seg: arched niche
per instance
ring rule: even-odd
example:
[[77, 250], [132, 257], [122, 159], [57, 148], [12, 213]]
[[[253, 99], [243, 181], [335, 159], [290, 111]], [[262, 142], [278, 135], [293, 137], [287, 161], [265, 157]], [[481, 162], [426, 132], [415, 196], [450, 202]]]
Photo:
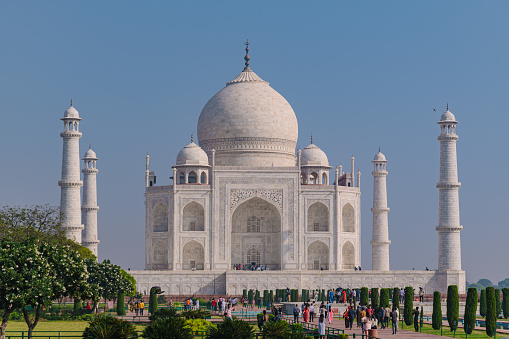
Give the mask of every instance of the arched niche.
[[355, 232], [355, 213], [354, 209], [352, 205], [348, 203], [343, 207], [342, 212], [342, 231], [345, 232]]
[[152, 269], [160, 270], [169, 268], [168, 267], [168, 245], [166, 241], [157, 241], [154, 246], [153, 248], [153, 252]]
[[307, 230], [310, 232], [325, 232], [329, 231], [329, 211], [327, 207], [323, 203], [317, 202], [313, 204], [308, 208], [307, 219]]
[[316, 241], [308, 246], [307, 255], [308, 270], [329, 270], [329, 250], [328, 246], [321, 241]]
[[201, 174], [200, 181], [201, 184], [208, 184], [207, 177], [207, 175], [205, 171], [204, 170]]
[[355, 252], [353, 244], [349, 241], [348, 241], [343, 245], [342, 252], [342, 265], [344, 270], [349, 270], [354, 269], [355, 265]]
[[195, 240], [189, 242], [184, 246], [182, 256], [182, 266], [183, 270], [204, 270], [204, 249], [202, 245]]
[[182, 219], [183, 221], [183, 231], [204, 231], [204, 209], [202, 205], [198, 203], [193, 201], [184, 206]]
[[152, 226], [153, 232], [167, 232], [168, 230], [168, 209], [166, 205], [162, 203], [157, 203], [152, 212]]

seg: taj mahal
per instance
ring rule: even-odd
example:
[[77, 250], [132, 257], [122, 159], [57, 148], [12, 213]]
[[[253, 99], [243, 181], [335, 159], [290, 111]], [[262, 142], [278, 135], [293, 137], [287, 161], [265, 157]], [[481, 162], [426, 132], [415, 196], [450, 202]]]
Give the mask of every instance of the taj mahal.
[[[243, 289], [272, 290], [277, 288], [316, 289], [371, 287], [424, 287], [427, 294], [436, 291], [446, 292], [448, 285], [457, 284], [461, 294], [465, 292], [465, 272], [461, 267], [460, 225], [458, 192], [459, 188], [456, 152], [456, 117], [447, 109], [438, 122], [440, 147], [439, 200], [438, 222], [435, 228], [438, 233], [438, 269], [429, 271], [390, 270], [390, 246], [387, 192], [388, 161], [380, 150], [374, 155], [372, 172], [374, 192], [372, 202], [372, 270], [361, 265], [361, 172], [355, 168], [355, 158], [347, 159], [348, 168], [330, 165], [326, 153], [311, 139], [309, 145], [301, 150], [296, 148], [299, 133], [296, 115], [288, 101], [250, 68], [249, 48], [246, 43], [245, 66], [241, 72], [207, 102], [198, 118], [196, 143], [192, 135], [189, 143], [180, 151], [168, 172], [171, 185], [156, 185], [156, 173], [150, 170], [148, 153], [145, 160], [145, 270], [130, 271], [137, 281], [138, 291], [148, 292], [152, 286], [160, 286], [166, 294], [239, 295]], [[61, 209], [67, 236], [91, 249], [94, 254], [98, 253], [97, 191], [95, 178], [98, 173], [98, 158], [91, 148], [83, 155], [83, 182], [80, 177], [79, 130], [80, 116], [72, 104], [64, 113], [62, 178], [59, 184], [61, 188]]]

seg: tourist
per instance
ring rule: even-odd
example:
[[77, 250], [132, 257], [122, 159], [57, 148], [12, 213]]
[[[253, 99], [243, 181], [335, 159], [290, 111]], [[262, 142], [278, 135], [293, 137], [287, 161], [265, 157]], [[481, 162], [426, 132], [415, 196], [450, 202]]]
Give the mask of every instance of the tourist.
[[[87, 302], [86, 309], [87, 310], [91, 310], [91, 307], [89, 302]], [[132, 306], [131, 307], [131, 312], [132, 310]], [[131, 305], [133, 304], [131, 301]]]
[[258, 326], [261, 332], [263, 326], [268, 320], [268, 315], [266, 310], [263, 310], [263, 312], [262, 316], [258, 321]]
[[348, 306], [343, 314], [343, 315], [345, 322], [345, 329], [348, 329], [349, 327], [349, 315], [348, 315], [350, 308], [350, 306]]
[[171, 299], [169, 302], [169, 307], [172, 308], [173, 307], [173, 303]]
[[137, 301], [135, 304], [135, 313], [137, 317], [139, 313], [139, 304]]
[[360, 327], [361, 325], [361, 316], [360, 318], [361, 311], [361, 307], [362, 306], [358, 305], [356, 311], [356, 317], [357, 323], [357, 327]]
[[255, 299], [253, 298], [251, 302], [251, 310], [253, 310], [255, 306]]
[[298, 323], [299, 321], [299, 315], [301, 310], [300, 309], [298, 306], [298, 304], [295, 304], [295, 306], [293, 310], [294, 320], [294, 322]]
[[314, 295], [315, 302], [316, 301], [318, 301], [318, 293], [319, 295], [318, 290], [315, 290]]
[[418, 292], [419, 298], [419, 302], [423, 303], [421, 302], [423, 302], [424, 292], [424, 291], [422, 287], [419, 287], [419, 294]]
[[362, 332], [363, 334], [367, 332], [366, 331], [371, 329], [371, 326], [372, 322], [370, 316], [367, 314], [366, 314], [361, 318], [362, 326]]
[[352, 301], [355, 300], [356, 300], [356, 291], [354, 288], [351, 293], [352, 295]]
[[261, 308], [262, 306], [262, 299], [260, 296], [258, 299], [258, 308]]
[[352, 330], [355, 317], [355, 309], [354, 311], [353, 306], [349, 306], [350, 308], [348, 312], [349, 326], [350, 329]]
[[384, 314], [385, 316], [385, 325], [384, 327], [388, 328], [389, 326], [389, 321], [391, 314], [390, 316], [391, 311], [389, 307], [390, 306], [386, 306]]
[[328, 318], [329, 324], [332, 324], [333, 322], [334, 313], [332, 307], [329, 307], [328, 314]]
[[315, 311], [314, 302], [310, 305], [309, 309], [310, 321], [313, 322], [315, 317]]
[[319, 320], [318, 326], [318, 330], [319, 338], [325, 338], [325, 318], [323, 314], [321, 314]]
[[393, 306], [393, 309], [391, 313], [390, 312], [392, 322], [392, 326], [393, 334], [397, 334], [398, 324], [399, 317], [399, 313], [397, 307]]
[[385, 318], [385, 309], [382, 307], [379, 308], [378, 317], [381, 329], [384, 329], [385, 327], [385, 322], [384, 324]]
[[310, 312], [309, 307], [305, 306], [304, 305], [303, 317], [303, 321], [307, 323], [308, 321], [309, 323], [309, 318]]
[[199, 310], [199, 301], [198, 297], [195, 301], [195, 305], [193, 306], [195, 306], [195, 310]]
[[227, 317], [231, 320], [232, 320], [232, 316], [231, 312], [232, 312], [230, 305], [229, 304], [226, 312], [226, 317]]
[[404, 300], [404, 289], [400, 289], [399, 294], [400, 304], [402, 304]]
[[371, 305], [368, 305], [368, 309], [367, 307], [366, 312], [369, 316], [372, 316], [373, 314], [373, 308], [372, 310]]
[[419, 307], [415, 307], [417, 308], [413, 311], [414, 321], [414, 328], [417, 333], [419, 330], [418, 320], [419, 318]]
[[145, 315], [144, 314], [144, 304], [143, 300], [142, 300], [139, 305], [140, 313], [141, 316]]
[[212, 310], [215, 311], [216, 311], [216, 301], [213, 297], [211, 302]]

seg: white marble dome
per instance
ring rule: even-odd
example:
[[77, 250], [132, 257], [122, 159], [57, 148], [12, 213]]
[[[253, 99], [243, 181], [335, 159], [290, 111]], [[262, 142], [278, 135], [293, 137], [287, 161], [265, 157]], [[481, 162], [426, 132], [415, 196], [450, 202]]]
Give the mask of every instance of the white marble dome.
[[207, 154], [203, 150], [202, 148], [192, 141], [191, 143], [186, 146], [178, 153], [176, 161], [176, 165], [194, 165], [207, 166], [209, 165], [208, 158]]
[[310, 166], [325, 167], [329, 167], [328, 159], [325, 153], [319, 147], [312, 143], [306, 147], [302, 150], [301, 157], [301, 166]]
[[79, 118], [79, 114], [77, 110], [71, 105], [64, 113], [64, 117], [67, 118]]
[[84, 156], [84, 159], [97, 159], [96, 153], [90, 148], [89, 147], [89, 151], [88, 149]]
[[374, 160], [375, 161], [386, 161], [386, 158], [384, 154], [380, 151], [375, 155]]
[[456, 121], [454, 114], [447, 109], [447, 111], [442, 114], [440, 121]]
[[296, 116], [288, 101], [253, 72], [250, 68], [246, 67], [241, 74], [231, 81], [208, 101], [201, 112], [198, 123], [198, 138], [200, 146], [211, 156], [212, 149], [216, 150], [215, 160], [217, 165], [222, 166], [296, 166], [295, 148], [298, 137], [298, 124]]

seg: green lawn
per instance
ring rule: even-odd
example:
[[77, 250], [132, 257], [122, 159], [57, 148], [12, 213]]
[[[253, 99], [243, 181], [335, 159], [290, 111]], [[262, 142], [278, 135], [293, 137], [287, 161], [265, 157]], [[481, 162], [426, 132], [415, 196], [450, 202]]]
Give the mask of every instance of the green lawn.
[[[490, 337], [486, 335], [485, 331], [480, 331], [474, 330], [472, 334], [468, 335], [468, 338], [477, 339], [485, 339], [490, 338]], [[425, 323], [422, 329], [422, 333], [424, 333], [436, 335], [441, 335], [440, 330], [434, 330], [431, 325]], [[442, 331], [442, 336], [450, 337], [454, 337], [454, 332], [451, 332], [449, 328], [448, 327], [444, 327]], [[459, 328], [456, 332], [456, 338], [465, 338], [465, 333], [463, 328]], [[504, 335], [502, 334], [497, 334], [497, 338], [498, 336], [502, 337]], [[405, 325], [405, 329], [409, 329], [406, 327]]]
[[[88, 322], [84, 321], [42, 321], [44, 322], [39, 322], [34, 331], [84, 331], [88, 324]], [[9, 321], [7, 325], [6, 331], [27, 331], [28, 329], [26, 323], [23, 321]], [[137, 329], [141, 331], [144, 327], [140, 325], [137, 325]]]

